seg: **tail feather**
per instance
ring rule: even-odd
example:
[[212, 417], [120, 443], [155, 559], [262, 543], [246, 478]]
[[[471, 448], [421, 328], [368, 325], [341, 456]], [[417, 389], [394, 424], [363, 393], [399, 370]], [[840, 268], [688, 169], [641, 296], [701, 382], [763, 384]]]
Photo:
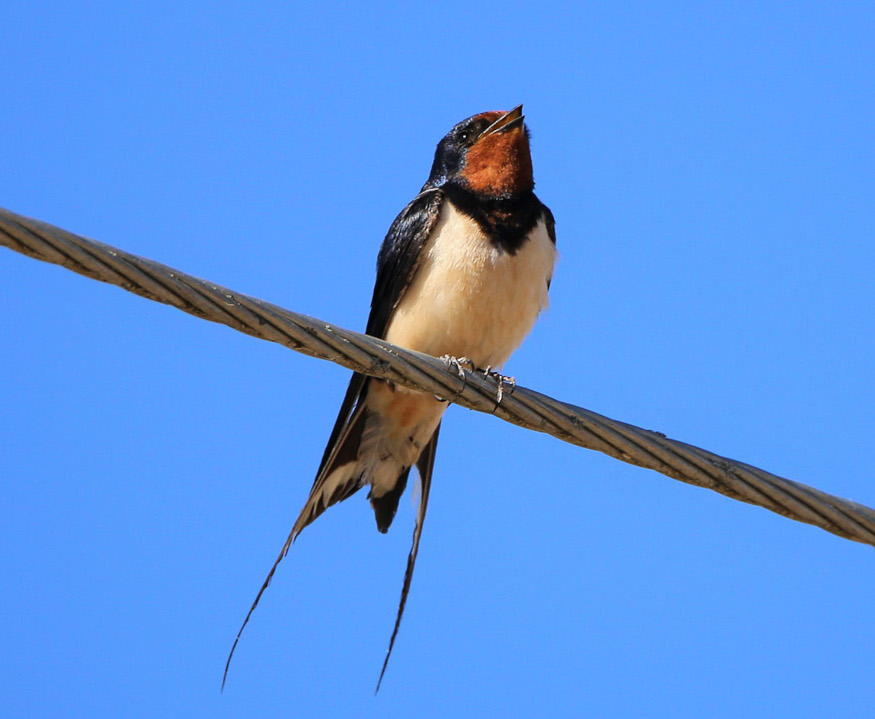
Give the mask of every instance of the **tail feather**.
[[410, 470], [409, 466], [398, 478], [395, 487], [384, 495], [378, 497], [371, 492], [368, 496], [375, 515], [378, 531], [385, 534], [391, 525], [397, 510], [399, 504], [400, 498], [406, 487]]
[[[239, 629], [226, 662], [222, 684], [224, 688], [231, 660], [240, 638], [263, 594], [269, 585], [280, 563], [301, 531], [331, 506], [350, 497], [366, 483], [374, 484], [369, 498], [374, 511], [378, 530], [385, 534], [393, 521], [411, 469], [407, 462], [416, 464], [422, 483], [422, 493], [417, 514], [412, 547], [408, 560], [398, 612], [380, 677], [382, 681], [401, 621], [411, 580], [427, 505], [440, 419], [440, 415], [424, 422], [435, 421], [434, 428], [422, 451], [416, 451], [421, 446], [413, 435], [405, 436], [401, 443], [393, 439], [386, 446], [383, 431], [384, 416], [368, 408], [368, 390], [373, 380], [354, 373], [308, 498]], [[383, 493], [376, 497], [375, 490]]]
[[357, 457], [366, 418], [365, 404], [368, 382], [367, 376], [354, 373], [343, 402], [309, 496], [282, 548], [257, 594], [236, 636], [226, 662], [222, 683], [224, 689], [231, 661], [241, 636], [262, 596], [272, 580], [278, 566], [301, 531], [332, 505], [349, 497], [361, 488], [361, 475], [356, 476]]
[[388, 665], [404, 612], [418, 553], [421, 535], [426, 514], [440, 426], [439, 423], [431, 438], [418, 459], [416, 463], [421, 482], [421, 494], [414, 528], [412, 544], [408, 557], [396, 619], [378, 681], [375, 692], [378, 692]]

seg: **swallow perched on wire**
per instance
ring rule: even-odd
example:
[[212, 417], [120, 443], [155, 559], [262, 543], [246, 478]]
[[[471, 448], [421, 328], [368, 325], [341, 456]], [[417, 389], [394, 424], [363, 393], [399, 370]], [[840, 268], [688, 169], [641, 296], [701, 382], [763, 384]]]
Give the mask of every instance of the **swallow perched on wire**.
[[[535, 195], [529, 140], [521, 105], [508, 112], [484, 112], [458, 123], [438, 144], [429, 178], [417, 196], [402, 210], [389, 229], [378, 255], [376, 280], [366, 332], [396, 345], [440, 357], [463, 358], [477, 368], [500, 368], [532, 328], [539, 313], [548, 305], [548, 292], [556, 257], [554, 220], [551, 212]], [[223, 681], [241, 634], [279, 564], [300, 532], [329, 507], [367, 486], [378, 530], [385, 533], [392, 523], [411, 468], [416, 465], [421, 483], [421, 493], [397, 616], [378, 683], [379, 689], [400, 625], [415, 564], [427, 506], [440, 424], [447, 403], [427, 394], [355, 373], [351, 380], [306, 503], [248, 613], [227, 659]]]

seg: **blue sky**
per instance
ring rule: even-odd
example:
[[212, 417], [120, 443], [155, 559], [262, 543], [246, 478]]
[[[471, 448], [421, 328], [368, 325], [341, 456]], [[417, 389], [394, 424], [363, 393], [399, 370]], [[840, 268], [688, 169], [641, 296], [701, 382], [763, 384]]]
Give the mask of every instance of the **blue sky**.
[[[547, 314], [505, 369], [525, 386], [873, 506], [875, 235], [875, 10], [870, 3], [729, 3], [437, 4], [404, 10], [391, 2], [296, 9], [290, 3], [8, 4], [2, 14], [1, 205], [341, 326], [364, 328], [376, 253], [390, 221], [425, 181], [436, 142], [454, 123], [476, 112], [526, 103], [539, 196], [556, 214], [560, 258]], [[4, 250], [0, 254], [1, 407], [0, 598], [0, 688], [6, 717], [532, 716], [697, 717], [862, 715], [875, 704], [874, 551], [816, 529], [463, 409], [451, 408], [444, 422], [427, 525], [405, 619], [380, 695], [373, 692], [393, 621], [413, 522], [408, 498], [388, 536], [378, 535], [363, 495], [333, 509], [300, 536], [239, 644], [225, 694], [218, 693], [223, 665], [234, 634], [306, 496], [346, 385], [346, 371]]]

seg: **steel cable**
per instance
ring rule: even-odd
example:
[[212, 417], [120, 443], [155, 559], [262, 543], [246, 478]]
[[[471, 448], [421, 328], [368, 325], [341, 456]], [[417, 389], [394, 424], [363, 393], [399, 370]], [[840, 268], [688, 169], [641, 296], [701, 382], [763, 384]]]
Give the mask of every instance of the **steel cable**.
[[290, 311], [53, 226], [0, 208], [0, 244], [26, 255], [66, 267], [71, 270], [234, 329], [346, 367], [355, 371], [432, 393], [470, 409], [490, 413], [522, 427], [547, 433], [564, 441], [604, 453], [622, 461], [765, 508], [789, 518], [811, 524], [845, 538], [875, 546], [875, 510], [751, 466], [554, 399], [522, 387], [506, 388], [499, 403], [499, 384], [495, 377], [465, 370], [441, 360]]

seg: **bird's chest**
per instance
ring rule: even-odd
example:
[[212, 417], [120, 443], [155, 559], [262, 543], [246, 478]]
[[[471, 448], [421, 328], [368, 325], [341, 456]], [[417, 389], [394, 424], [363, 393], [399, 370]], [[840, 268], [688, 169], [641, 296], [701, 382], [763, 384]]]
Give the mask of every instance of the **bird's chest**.
[[446, 354], [469, 357], [478, 366], [501, 366], [530, 331], [540, 310], [547, 306], [547, 289], [557, 254], [542, 219], [532, 230], [527, 240], [513, 255], [492, 243], [475, 221], [457, 210], [448, 202], [444, 207], [434, 231], [422, 251], [423, 255], [417, 271], [394, 313], [385, 338], [396, 344], [437, 356]]

